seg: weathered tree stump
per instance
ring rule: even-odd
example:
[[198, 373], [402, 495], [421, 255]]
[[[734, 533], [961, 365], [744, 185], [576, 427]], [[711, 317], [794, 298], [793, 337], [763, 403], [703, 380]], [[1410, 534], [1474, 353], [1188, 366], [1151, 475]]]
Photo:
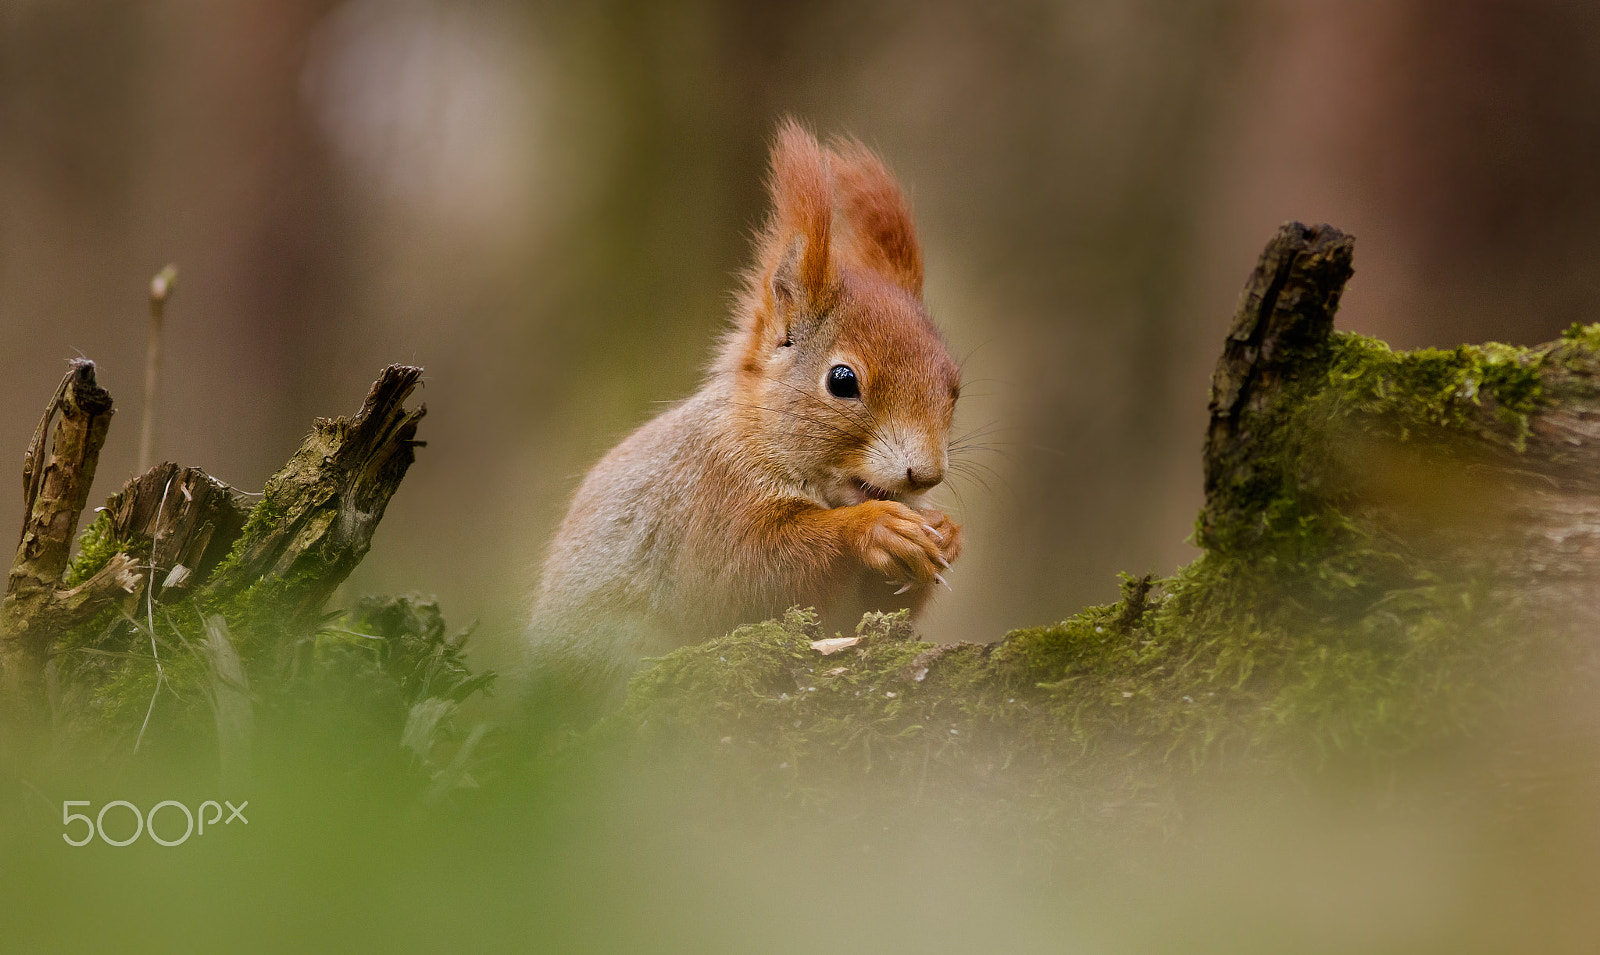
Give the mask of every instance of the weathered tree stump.
[[[384, 370], [354, 418], [318, 419], [300, 449], [268, 483], [260, 500], [251, 506], [240, 492], [198, 470], [164, 462], [131, 481], [107, 503], [85, 534], [80, 555], [69, 564], [68, 556], [113, 410], [110, 395], [95, 385], [93, 362], [77, 361], [49, 405], [28, 452], [23, 473], [27, 516], [0, 618], [0, 693], [13, 718], [26, 722], [44, 711], [46, 665], [57, 642], [133, 610], [153, 625], [155, 611], [189, 605], [203, 618], [211, 645], [228, 631], [209, 619], [269, 617], [278, 633], [308, 627], [329, 597], [366, 554], [385, 507], [414, 460], [416, 426], [426, 410], [403, 407], [420, 380], [421, 369], [397, 364]], [[51, 453], [45, 457], [45, 442], [58, 416]]]

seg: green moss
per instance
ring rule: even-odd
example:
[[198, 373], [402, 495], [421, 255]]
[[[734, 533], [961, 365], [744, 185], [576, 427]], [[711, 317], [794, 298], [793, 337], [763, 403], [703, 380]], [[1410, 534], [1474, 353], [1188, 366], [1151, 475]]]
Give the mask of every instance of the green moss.
[[1547, 352], [1495, 343], [1461, 346], [1452, 350], [1425, 349], [1396, 353], [1381, 341], [1344, 332], [1335, 336], [1335, 349], [1327, 386], [1316, 391], [1319, 398], [1297, 409], [1296, 417], [1322, 426], [1356, 414], [1372, 422], [1387, 421], [1402, 440], [1438, 429], [1478, 434], [1489, 431], [1520, 451], [1527, 436], [1530, 416], [1542, 406], [1544, 395], [1542, 371]]
[[[149, 747], [204, 745], [209, 738], [214, 675], [204, 648], [206, 617], [221, 614], [251, 682], [253, 701], [267, 712], [294, 713], [321, 709], [360, 726], [365, 738], [385, 738], [396, 744], [411, 708], [431, 698], [452, 706], [488, 691], [496, 675], [471, 671], [463, 651], [467, 634], [446, 632], [437, 604], [414, 596], [385, 601], [363, 601], [353, 612], [328, 614], [307, 605], [308, 593], [320, 594], [325, 567], [310, 553], [288, 571], [164, 604], [128, 618], [114, 611], [59, 637], [55, 644], [58, 675], [66, 703], [61, 710], [64, 735], [89, 741], [138, 734], [147, 713], [153, 714], [142, 745]], [[268, 488], [218, 572], [251, 575], [241, 564], [247, 545], [271, 532], [286, 516]], [[74, 583], [88, 578], [125, 545], [110, 538], [109, 520], [103, 513], [85, 532], [70, 575]], [[434, 735], [450, 736], [452, 722], [443, 721]]]
[[234, 571], [247, 546], [284, 517], [284, 512], [272, 497], [273, 483], [269, 481], [261, 499], [253, 505], [243, 527], [229, 551], [213, 573], [214, 578], [221, 578]]
[[[186, 749], [204, 752], [214, 743], [211, 706], [216, 678], [204, 648], [206, 615], [222, 611], [248, 676], [257, 720], [298, 725], [337, 726], [352, 739], [377, 740], [396, 748], [413, 707], [431, 700], [452, 709], [461, 702], [488, 692], [497, 676], [493, 671], [473, 672], [465, 655], [467, 632], [448, 632], [436, 601], [416, 596], [364, 599], [352, 610], [327, 616], [317, 628], [289, 633], [270, 610], [270, 598], [262, 593], [250, 608], [203, 606], [192, 600], [155, 608], [154, 615], [112, 619], [93, 631], [84, 630], [57, 648], [61, 684], [71, 703], [62, 708], [63, 733], [68, 738], [86, 740], [94, 750], [107, 739], [129, 742], [152, 713], [141, 746], [161, 750]], [[459, 733], [452, 719], [435, 728], [446, 754]], [[353, 754], [358, 758], [388, 757], [384, 751]]]
[[1203, 768], [1242, 761], [1317, 768], [1352, 761], [1378, 770], [1441, 739], [1461, 738], [1493, 700], [1488, 675], [1517, 653], [1499, 617], [1473, 601], [1473, 583], [1437, 583], [1351, 605], [1341, 616], [1308, 616], [1300, 603], [1275, 599], [1248, 565], [1208, 555], [1168, 579], [1127, 578], [1118, 603], [1091, 607], [1058, 624], [1015, 630], [993, 645], [936, 646], [916, 639], [901, 617], [864, 620], [861, 644], [824, 657], [812, 644], [823, 635], [803, 610], [666, 656], [635, 677], [625, 707], [588, 738], [588, 746], [622, 745], [682, 754], [691, 764], [709, 757], [742, 793], [807, 805], [832, 805], [831, 800], [893, 804], [929, 786], [979, 803], [1003, 799], [1016, 811], [1066, 820], [1120, 806], [1137, 815], [1167, 813], [1168, 798]]
[[1561, 337], [1562, 341], [1574, 343], [1584, 346], [1591, 352], [1600, 353], [1600, 323], [1585, 325], [1574, 323], [1562, 332]]
[[75, 587], [87, 580], [102, 569], [110, 559], [118, 553], [129, 549], [130, 545], [126, 542], [115, 539], [111, 532], [111, 519], [107, 512], [101, 511], [79, 537], [77, 554], [69, 564], [65, 578], [66, 587]]
[[927, 761], [946, 767], [992, 710], [991, 692], [982, 681], [986, 648], [973, 645], [940, 648], [915, 639], [904, 614], [869, 614], [857, 628], [858, 644], [826, 655], [811, 646], [823, 636], [813, 613], [793, 609], [782, 619], [742, 628], [724, 638], [674, 652], [641, 672], [631, 685], [627, 704], [588, 735], [587, 746], [697, 747], [708, 741], [718, 764], [742, 766], [736, 775], [745, 784], [761, 787], [764, 780], [783, 779], [800, 785], [774, 790], [781, 799], [809, 802], [822, 796], [817, 786], [857, 778], [892, 783], [920, 771]]
[[464, 650], [472, 631], [449, 632], [436, 599], [415, 594], [392, 597], [368, 597], [316, 635], [315, 658], [325, 665], [332, 665], [341, 656], [352, 655], [363, 666], [373, 662], [396, 687], [409, 706], [433, 696], [458, 703], [475, 694], [488, 692], [497, 677], [493, 670], [474, 674], [468, 666]]
[[1396, 352], [1377, 339], [1336, 332], [1322, 362], [1281, 387], [1268, 403], [1249, 412], [1250, 444], [1233, 467], [1224, 468], [1197, 527], [1196, 540], [1209, 552], [1247, 559], [1261, 568], [1278, 567], [1277, 582], [1292, 589], [1338, 590], [1344, 583], [1386, 586], [1393, 582], [1384, 567], [1394, 564], [1352, 506], [1352, 481], [1366, 465], [1360, 454], [1375, 442], [1423, 447], [1446, 458], [1472, 443], [1485, 440], [1518, 453], [1524, 450], [1532, 416], [1545, 405], [1548, 349], [1525, 349], [1499, 344]]
[[868, 679], [873, 675], [896, 673], [931, 646], [914, 640], [904, 615], [869, 615], [857, 628], [861, 644], [826, 656], [811, 645], [824, 637], [814, 613], [795, 609], [782, 619], [744, 627], [721, 639], [673, 652], [639, 673], [630, 685], [628, 706], [612, 720], [625, 725], [632, 715], [648, 709], [656, 721], [741, 734], [776, 729], [781, 738], [788, 713], [826, 717], [845, 708], [858, 717], [866, 712], [869, 725], [896, 719], [905, 707], [894, 687], [902, 677]]

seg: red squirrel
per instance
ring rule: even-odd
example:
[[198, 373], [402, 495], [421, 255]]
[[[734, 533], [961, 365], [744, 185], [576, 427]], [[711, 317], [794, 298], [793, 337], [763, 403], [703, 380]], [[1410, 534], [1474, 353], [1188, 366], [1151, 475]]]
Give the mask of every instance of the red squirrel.
[[771, 151], [768, 185], [772, 207], [726, 333], [700, 390], [628, 436], [587, 474], [548, 550], [530, 632], [537, 660], [581, 666], [596, 677], [618, 676], [644, 656], [721, 635], [739, 625], [777, 616], [793, 605], [817, 607], [827, 625], [850, 627], [865, 610], [921, 609], [962, 550], [962, 529], [924, 499], [945, 478], [952, 417], [960, 391], [959, 370], [922, 304], [923, 258], [907, 198], [879, 158], [853, 139], [824, 147], [796, 121], [780, 123]]

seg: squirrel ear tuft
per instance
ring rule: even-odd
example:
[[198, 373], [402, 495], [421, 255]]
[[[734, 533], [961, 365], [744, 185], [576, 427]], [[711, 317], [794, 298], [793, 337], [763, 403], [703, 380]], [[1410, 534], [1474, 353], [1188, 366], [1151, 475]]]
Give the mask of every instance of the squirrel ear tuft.
[[769, 185], [773, 206], [773, 215], [762, 256], [765, 273], [770, 277], [775, 295], [792, 297], [813, 307], [823, 302], [836, 278], [830, 248], [832, 205], [828, 156], [813, 136], [791, 117], [780, 122], [772, 149]]
[[898, 184], [879, 158], [856, 139], [837, 139], [832, 146], [838, 160], [833, 167], [840, 208], [848, 228], [845, 250], [851, 261], [879, 273], [920, 300], [923, 283], [923, 261], [909, 202]]
[[759, 375], [773, 348], [788, 345], [833, 306], [838, 293], [838, 273], [831, 246], [833, 203], [829, 153], [820, 146], [815, 137], [791, 117], [779, 122], [772, 144], [767, 185], [773, 209], [755, 247], [755, 264], [745, 275], [746, 285], [738, 307], [736, 324], [724, 341], [718, 367]]

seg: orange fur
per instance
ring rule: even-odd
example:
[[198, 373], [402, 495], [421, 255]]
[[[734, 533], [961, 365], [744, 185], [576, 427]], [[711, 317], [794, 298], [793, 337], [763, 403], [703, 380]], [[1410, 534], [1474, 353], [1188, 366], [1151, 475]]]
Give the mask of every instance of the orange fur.
[[[709, 638], [800, 604], [818, 607], [829, 625], [850, 628], [863, 610], [920, 609], [961, 549], [961, 528], [927, 501], [926, 492], [944, 478], [950, 423], [959, 389], [957, 370], [920, 301], [923, 265], [908, 204], [880, 160], [853, 140], [828, 151], [791, 119], [776, 130], [768, 182], [773, 207], [718, 359], [698, 393], [642, 427], [604, 458], [586, 477], [548, 551], [532, 631], [543, 665], [573, 665], [611, 680], [642, 655]], [[853, 383], [836, 389], [830, 382], [837, 366], [849, 368]], [[835, 204], [844, 242], [835, 242]]]
[[724, 342], [724, 363], [759, 371], [758, 355], [767, 343], [788, 337], [792, 310], [812, 315], [827, 310], [838, 279], [831, 244], [833, 210], [828, 155], [808, 132], [791, 118], [781, 122], [773, 142], [767, 183], [773, 209], [755, 248], [756, 267], [746, 274], [746, 287], [738, 310], [741, 316], [737, 329]]
[[830, 249], [832, 206], [827, 153], [819, 147], [815, 139], [791, 118], [780, 124], [771, 158], [770, 190], [774, 207], [775, 237], [785, 247], [774, 251], [787, 252], [789, 245], [797, 238], [802, 241], [798, 278], [803, 293], [814, 303], [820, 301], [834, 279]]
[[848, 254], [865, 267], [874, 269], [919, 299], [922, 293], [923, 267], [921, 247], [916, 235], [909, 203], [899, 186], [878, 158], [856, 139], [839, 139], [835, 145], [835, 185], [845, 218], [852, 226], [848, 241]]

